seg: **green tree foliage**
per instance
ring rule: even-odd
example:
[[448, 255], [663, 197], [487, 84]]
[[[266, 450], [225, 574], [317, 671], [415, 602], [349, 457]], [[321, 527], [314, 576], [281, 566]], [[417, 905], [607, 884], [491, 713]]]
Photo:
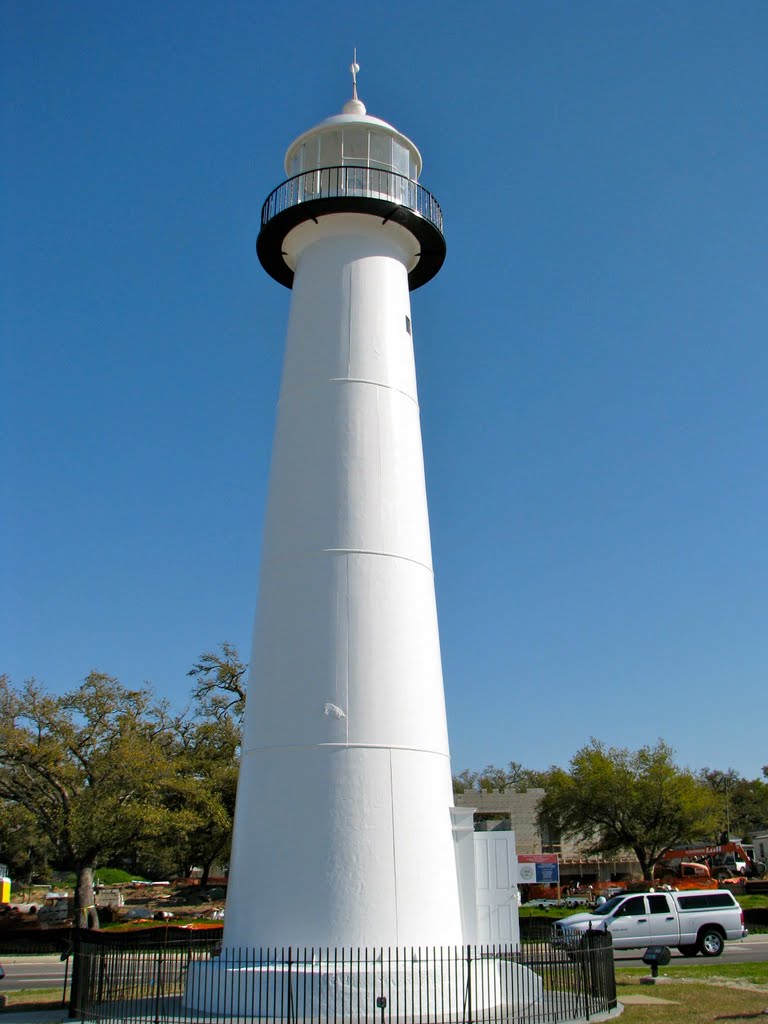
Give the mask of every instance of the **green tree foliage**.
[[768, 827], [768, 784], [760, 779], [748, 780], [741, 776], [732, 768], [725, 771], [706, 768], [701, 772], [701, 778], [717, 796], [720, 808], [719, 831], [738, 838], [744, 838], [754, 832]]
[[173, 819], [161, 797], [169, 780], [175, 733], [165, 704], [156, 700], [149, 689], [129, 690], [113, 678], [93, 671], [79, 687], [62, 695], [50, 695], [32, 679], [16, 689], [6, 676], [0, 677], [0, 798], [23, 810], [41, 832], [49, 837], [56, 866], [77, 872], [75, 906], [77, 926], [97, 925], [93, 894], [93, 867], [152, 837], [157, 840], [173, 827]]
[[546, 792], [539, 806], [539, 825], [543, 829], [583, 841], [586, 853], [610, 855], [632, 849], [639, 862], [645, 879], [651, 879], [654, 862], [668, 849], [700, 836], [714, 834], [719, 818], [719, 803], [711, 788], [690, 772], [675, 765], [671, 748], [661, 740], [654, 746], [645, 746], [636, 751], [608, 747], [594, 739], [572, 757], [568, 770], [552, 766], [543, 781]]
[[211, 867], [215, 862], [228, 860], [232, 833], [239, 764], [240, 726], [233, 718], [210, 718], [193, 722], [182, 734], [174, 768], [174, 779], [167, 796], [169, 807], [186, 816], [187, 825], [183, 836], [178, 837], [177, 858], [179, 871], [186, 876], [194, 865], [202, 867], [202, 884], [206, 885]]
[[[245, 702], [245, 679], [247, 667], [241, 660], [234, 645], [222, 642], [217, 651], [205, 651], [187, 674], [195, 679], [192, 711], [177, 722], [177, 739], [172, 781], [166, 790], [165, 801], [179, 827], [165, 846], [165, 853], [173, 858], [176, 870], [186, 876], [194, 865], [202, 868], [202, 884], [206, 884], [211, 867], [215, 862], [228, 860], [231, 841], [237, 784], [242, 724]], [[140, 858], [149, 865], [156, 861], [157, 853], [149, 846], [140, 852]]]
[[54, 851], [48, 834], [41, 829], [35, 816], [22, 805], [6, 800], [0, 800], [0, 859], [7, 864], [11, 878], [28, 886], [34, 881], [41, 878], [47, 879], [49, 874], [48, 861]]
[[219, 645], [219, 651], [208, 651], [203, 653], [187, 674], [195, 679], [193, 694], [199, 712], [204, 718], [223, 720], [232, 720], [238, 723], [242, 723], [245, 705], [247, 665], [240, 660], [237, 650], [231, 643], [224, 642]]
[[506, 769], [489, 764], [480, 773], [466, 769], [453, 777], [453, 788], [455, 793], [474, 790], [490, 792], [495, 790], [503, 792], [509, 789], [519, 792], [523, 792], [530, 788], [540, 787], [545, 773], [525, 768], [520, 762], [510, 761]]
[[477, 789], [476, 784], [479, 777], [479, 773], [468, 769], [465, 769], [453, 776], [453, 790], [454, 794]]

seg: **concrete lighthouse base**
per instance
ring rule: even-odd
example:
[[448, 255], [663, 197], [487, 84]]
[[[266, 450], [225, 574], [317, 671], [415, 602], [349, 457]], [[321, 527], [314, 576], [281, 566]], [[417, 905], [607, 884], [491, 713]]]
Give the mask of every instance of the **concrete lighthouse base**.
[[386, 951], [376, 959], [374, 950], [330, 950], [330, 957], [307, 962], [274, 961], [249, 962], [242, 951], [226, 951], [219, 960], [190, 963], [184, 1001], [185, 1009], [240, 1020], [300, 1019], [321, 1022], [371, 1020], [380, 1014], [388, 1022], [488, 1020], [519, 1011], [541, 1001], [543, 989], [542, 980], [530, 970], [500, 956], [485, 956], [467, 961], [464, 949]]

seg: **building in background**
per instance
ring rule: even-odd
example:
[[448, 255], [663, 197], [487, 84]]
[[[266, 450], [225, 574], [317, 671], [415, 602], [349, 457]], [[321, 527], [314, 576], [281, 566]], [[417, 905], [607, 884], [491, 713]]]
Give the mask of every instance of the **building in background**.
[[470, 789], [454, 794], [456, 807], [472, 807], [474, 811], [474, 826], [477, 831], [515, 831], [517, 855], [558, 854], [561, 887], [599, 883], [628, 881], [641, 875], [640, 864], [630, 850], [625, 856], [611, 858], [586, 854], [584, 845], [572, 840], [564, 840], [558, 835], [541, 834], [537, 820], [538, 805], [545, 792], [541, 787], [518, 791], [512, 788], [491, 791]]

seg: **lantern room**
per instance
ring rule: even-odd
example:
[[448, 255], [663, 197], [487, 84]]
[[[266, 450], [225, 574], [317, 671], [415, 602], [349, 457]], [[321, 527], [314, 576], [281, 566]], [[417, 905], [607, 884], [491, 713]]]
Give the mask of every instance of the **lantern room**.
[[[417, 180], [422, 166], [420, 154], [413, 143], [386, 122], [366, 114], [362, 102], [353, 100], [346, 104], [343, 113], [329, 118], [301, 136], [288, 148], [284, 167], [290, 177], [321, 168], [355, 166], [392, 172], [412, 180]], [[350, 107], [363, 109], [349, 112]]]
[[404, 226], [418, 242], [417, 257], [408, 274], [410, 288], [419, 287], [434, 276], [442, 265], [446, 250], [442, 229], [442, 213], [436, 200], [418, 181], [422, 166], [421, 156], [413, 143], [387, 122], [367, 114], [365, 106], [357, 97], [356, 76], [358, 65], [351, 65], [354, 86], [352, 99], [345, 103], [340, 114], [328, 118], [300, 136], [290, 145], [284, 160], [288, 178], [269, 195], [263, 206], [257, 248], [259, 259], [269, 274], [287, 287], [292, 287], [294, 270], [285, 239], [299, 224], [337, 213], [358, 213], [378, 217], [382, 227], [388, 224]]

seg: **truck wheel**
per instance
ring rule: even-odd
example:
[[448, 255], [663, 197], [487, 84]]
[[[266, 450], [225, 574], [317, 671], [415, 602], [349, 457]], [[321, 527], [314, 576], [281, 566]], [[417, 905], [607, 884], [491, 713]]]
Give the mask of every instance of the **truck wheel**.
[[724, 940], [722, 935], [716, 928], [705, 928], [699, 933], [698, 940], [698, 947], [702, 954], [707, 957], [715, 957], [722, 954], [724, 947]]
[[680, 952], [682, 956], [687, 957], [692, 957], [697, 955], [698, 951], [698, 945], [682, 945], [678, 947]]

